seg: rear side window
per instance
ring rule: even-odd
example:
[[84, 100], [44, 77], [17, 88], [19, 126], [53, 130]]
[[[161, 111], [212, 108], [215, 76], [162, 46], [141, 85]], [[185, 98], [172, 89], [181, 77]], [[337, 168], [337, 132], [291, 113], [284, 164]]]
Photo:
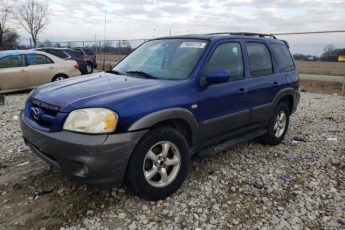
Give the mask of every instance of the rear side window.
[[290, 54], [287, 47], [285, 45], [279, 44], [271, 44], [274, 56], [275, 56], [278, 62], [279, 68], [281, 72], [286, 72], [291, 71], [295, 69], [294, 63]]
[[214, 52], [208, 63], [206, 67], [206, 71], [209, 72], [215, 70], [227, 70], [230, 74], [230, 81], [234, 81], [244, 79], [243, 62], [242, 53], [240, 44], [236, 42], [230, 42], [232, 43], [227, 43], [219, 45]]
[[250, 72], [252, 77], [258, 77], [265, 76], [273, 74], [273, 66], [271, 56], [269, 51], [266, 45], [262, 43], [259, 43], [251, 42], [246, 44], [249, 58]]
[[68, 58], [68, 54], [67, 56], [62, 50], [48, 50], [47, 52], [51, 54], [60, 58], [64, 58], [62, 59], [67, 58]]
[[9, 56], [1, 58], [0, 61], [0, 68], [7, 68], [22, 67], [24, 66], [24, 62], [23, 55], [12, 55], [14, 56]]
[[84, 55], [82, 51], [78, 49], [74, 49], [74, 51], [75, 51], [81, 55]]
[[82, 54], [81, 53], [74, 50], [66, 50], [63, 52], [65, 52], [72, 57], [76, 57], [81, 58], [82, 56]]
[[94, 54], [93, 50], [89, 49], [84, 49], [84, 52], [88, 55], [94, 55]]
[[32, 65], [49, 64], [54, 62], [51, 59], [44, 55], [38, 54], [28, 54], [27, 57], [27, 63], [28, 65]]

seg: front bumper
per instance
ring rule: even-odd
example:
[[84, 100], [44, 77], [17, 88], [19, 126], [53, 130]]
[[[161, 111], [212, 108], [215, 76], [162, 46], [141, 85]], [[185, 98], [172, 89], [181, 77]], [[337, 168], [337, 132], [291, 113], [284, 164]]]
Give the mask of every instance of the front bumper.
[[103, 135], [91, 135], [81, 134], [65, 131], [50, 133], [37, 130], [27, 124], [24, 117], [21, 117], [21, 124], [22, 134], [25, 142], [31, 149], [34, 153], [54, 167], [61, 168], [65, 174], [80, 181], [90, 184], [113, 184], [118, 185], [123, 182], [127, 164], [134, 147], [139, 140], [147, 131], [130, 132], [121, 134]]

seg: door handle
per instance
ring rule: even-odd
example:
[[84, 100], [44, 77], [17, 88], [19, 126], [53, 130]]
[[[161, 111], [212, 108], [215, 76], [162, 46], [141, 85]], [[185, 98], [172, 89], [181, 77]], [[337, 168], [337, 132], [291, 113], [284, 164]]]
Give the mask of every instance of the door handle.
[[276, 82], [273, 82], [272, 86], [273, 84], [273, 87], [277, 87], [280, 86], [280, 83]]
[[249, 92], [247, 91], [249, 90], [242, 88], [241, 87], [238, 91], [238, 93], [242, 93], [241, 94]]
[[25, 72], [29, 72], [27, 70], [23, 69], [20, 71]]
[[54, 69], [54, 67], [53, 66], [49, 66], [49, 69]]

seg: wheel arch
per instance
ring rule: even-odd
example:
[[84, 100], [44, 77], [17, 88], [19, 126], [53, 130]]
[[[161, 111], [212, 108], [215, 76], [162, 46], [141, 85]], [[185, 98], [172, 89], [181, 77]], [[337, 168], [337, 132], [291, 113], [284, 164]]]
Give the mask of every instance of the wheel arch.
[[178, 130], [186, 139], [190, 147], [195, 145], [197, 141], [197, 129], [198, 125], [197, 121], [192, 113], [186, 109], [180, 108], [171, 108], [151, 113], [141, 118], [132, 124], [128, 129], [128, 131], [132, 131], [157, 127], [162, 126], [169, 126], [174, 128]]
[[69, 77], [67, 74], [63, 73], [59, 73], [55, 74], [51, 81], [52, 83], [57, 77], [62, 76], [66, 78], [70, 78]]
[[286, 88], [282, 90], [278, 92], [278, 93], [275, 97], [273, 101], [273, 108], [275, 108], [279, 103], [284, 102], [288, 105], [290, 112], [290, 114], [293, 113], [294, 104], [296, 103], [295, 101], [295, 97], [296, 91], [292, 88]]

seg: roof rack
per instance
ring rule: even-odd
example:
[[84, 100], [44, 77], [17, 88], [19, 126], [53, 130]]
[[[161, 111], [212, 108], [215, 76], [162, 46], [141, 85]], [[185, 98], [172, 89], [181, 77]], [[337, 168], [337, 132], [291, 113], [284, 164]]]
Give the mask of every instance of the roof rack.
[[259, 33], [243, 32], [220, 32], [216, 33], [210, 33], [206, 35], [212, 35], [225, 34], [232, 35], [249, 36], [266, 37], [272, 38], [274, 39], [278, 39], [272, 34], [263, 34]]

